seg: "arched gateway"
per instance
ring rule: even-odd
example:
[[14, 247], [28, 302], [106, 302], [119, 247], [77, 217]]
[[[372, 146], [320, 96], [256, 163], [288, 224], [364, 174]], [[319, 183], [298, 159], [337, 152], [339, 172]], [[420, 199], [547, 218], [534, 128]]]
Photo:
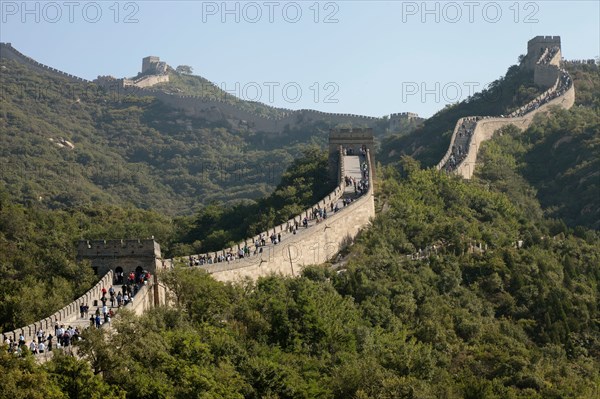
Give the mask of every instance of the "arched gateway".
[[138, 273], [142, 271], [147, 271], [154, 275], [158, 267], [162, 267], [162, 261], [161, 252], [159, 244], [152, 239], [146, 239], [142, 240], [83, 240], [79, 241], [77, 259], [78, 261], [89, 260], [93, 269], [98, 275], [102, 276], [112, 270], [116, 276], [122, 273], [127, 275], [131, 272]]
[[[340, 158], [340, 147], [348, 151], [348, 155], [359, 155], [362, 150], [369, 150], [371, 158], [375, 151], [374, 147], [373, 128], [341, 128], [339, 129], [331, 129], [329, 137], [329, 167], [330, 179], [333, 181], [340, 181], [345, 176], [338, 176], [339, 172]], [[373, 159], [370, 159], [372, 168], [374, 165]]]

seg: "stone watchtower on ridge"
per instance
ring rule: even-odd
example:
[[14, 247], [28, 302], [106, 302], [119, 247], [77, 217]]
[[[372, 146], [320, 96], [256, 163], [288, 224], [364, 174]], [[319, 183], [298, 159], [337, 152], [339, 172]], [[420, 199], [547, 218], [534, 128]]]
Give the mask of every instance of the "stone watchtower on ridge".
[[147, 74], [162, 75], [167, 73], [168, 68], [166, 62], [161, 62], [159, 57], [155, 56], [149, 56], [142, 59], [142, 69], [141, 74]]
[[363, 146], [367, 148], [370, 154], [372, 167], [374, 167], [373, 156], [375, 150], [374, 145], [373, 128], [341, 128], [339, 129], [331, 129], [329, 136], [329, 176], [332, 181], [338, 181], [344, 176], [338, 176], [340, 159], [339, 158], [339, 154], [340, 146], [346, 149], [351, 149], [354, 153], [358, 155], [360, 150]]
[[[524, 62], [524, 66], [528, 69], [534, 71], [534, 83], [538, 86], [544, 88], [549, 88], [555, 83], [558, 77], [558, 69], [555, 67], [559, 66], [562, 59], [561, 46], [561, 40], [560, 36], [537, 36], [527, 42], [527, 55]], [[549, 57], [545, 62], [538, 63], [547, 50]]]
[[145, 270], [155, 275], [157, 269], [162, 268], [162, 260], [160, 246], [154, 239], [145, 239], [141, 240], [80, 240], [78, 244], [77, 257], [77, 261], [89, 260], [94, 271], [97, 275], [102, 276], [111, 270], [116, 273], [123, 272], [126, 276], [130, 272], [138, 273]]

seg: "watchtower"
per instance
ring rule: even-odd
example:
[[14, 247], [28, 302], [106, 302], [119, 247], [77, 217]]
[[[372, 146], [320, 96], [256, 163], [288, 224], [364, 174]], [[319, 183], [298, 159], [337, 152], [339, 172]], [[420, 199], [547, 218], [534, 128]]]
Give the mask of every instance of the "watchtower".
[[329, 168], [330, 178], [335, 181], [342, 177], [338, 176], [340, 158], [339, 160], [340, 149], [348, 150], [358, 155], [362, 147], [368, 149], [371, 156], [371, 165], [374, 165], [373, 159], [374, 149], [373, 128], [341, 128], [339, 129], [331, 129], [329, 136]]
[[558, 47], [560, 52], [561, 46], [561, 41], [560, 36], [537, 36], [528, 41], [527, 46], [526, 67], [530, 69], [534, 69], [536, 64], [546, 48]]
[[116, 273], [122, 272], [126, 275], [132, 272], [137, 273], [143, 271], [148, 271], [153, 274], [162, 266], [162, 260], [160, 246], [154, 239], [144, 239], [142, 240], [79, 240], [78, 246], [77, 261], [89, 260], [94, 271], [97, 275], [102, 276], [110, 270]]
[[167, 66], [166, 62], [161, 62], [159, 57], [155, 56], [149, 56], [142, 59], [142, 74], [154, 74], [161, 75], [167, 73]]

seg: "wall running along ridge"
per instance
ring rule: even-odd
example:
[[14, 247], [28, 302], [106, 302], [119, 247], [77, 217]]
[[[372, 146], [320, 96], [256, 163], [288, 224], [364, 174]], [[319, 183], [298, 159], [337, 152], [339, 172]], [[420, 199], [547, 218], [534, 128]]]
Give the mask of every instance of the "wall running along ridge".
[[[296, 235], [275, 246], [267, 246], [262, 254], [226, 262], [207, 264], [199, 267], [212, 274], [215, 279], [222, 281], [238, 281], [248, 278], [252, 279], [273, 274], [296, 276], [306, 265], [323, 263], [329, 260], [364, 227], [368, 225], [375, 215], [373, 173], [371, 151], [367, 150], [367, 162], [369, 174], [369, 188], [367, 192], [350, 204], [321, 222], [306, 229], [301, 226]], [[225, 101], [189, 96], [181, 96], [135, 87], [121, 87], [125, 95], [153, 96], [173, 107], [198, 115], [215, 112], [222, 116], [222, 110], [242, 120], [252, 121], [256, 130], [281, 132], [284, 127], [308, 120], [327, 120], [331, 123], [346, 123], [351, 121], [369, 126], [382, 119], [349, 114], [332, 114], [311, 110], [290, 111], [279, 118], [269, 118], [252, 114]], [[512, 124], [524, 130], [530, 125], [535, 115], [546, 112], [555, 105], [568, 109], [573, 106], [575, 98], [574, 86], [571, 78], [570, 86], [565, 92], [536, 109], [521, 116], [516, 116], [529, 107], [525, 105], [507, 117], [468, 117], [459, 119], [455, 127], [447, 153], [436, 167], [440, 170], [449, 160], [458, 130], [464, 120], [474, 118], [478, 119], [468, 146], [468, 153], [454, 171], [468, 180], [472, 177], [476, 163], [478, 150], [482, 142], [491, 138], [499, 128]], [[17, 342], [21, 333], [27, 342], [36, 339], [36, 333], [40, 328], [51, 332], [56, 321], [66, 325], [79, 317], [79, 304], [84, 303], [90, 304], [100, 299], [102, 288], [109, 288], [113, 281], [113, 271], [108, 271], [97, 284], [84, 295], [47, 318], [18, 329], [3, 333]], [[267, 238], [273, 233], [283, 233], [296, 223], [300, 224], [304, 217], [310, 218], [313, 208], [329, 208], [332, 203], [336, 203], [344, 193], [344, 158], [340, 147], [339, 155], [338, 186], [328, 195], [318, 203], [286, 222], [262, 233]], [[559, 89], [561, 74], [567, 72], [560, 68], [560, 49], [546, 62], [542, 62], [550, 49], [546, 48], [535, 65], [535, 82], [544, 85], [553, 79], [554, 84], [531, 103], [553, 94]], [[140, 290], [129, 308], [137, 314], [141, 314], [152, 306], [166, 303], [166, 287], [158, 282], [154, 273], [154, 280]], [[9, 44], [0, 42], [0, 57], [12, 59], [30, 66], [35, 70], [61, 76], [75, 82], [90, 83], [88, 81], [44, 65], [20, 53]], [[233, 247], [203, 255], [213, 257], [231, 252], [235, 253], [246, 245], [250, 246], [259, 235], [247, 239]], [[560, 45], [560, 37], [536, 37], [527, 44], [530, 53], [539, 40]], [[173, 266], [175, 260], [165, 260], [165, 264]], [[187, 262], [186, 258], [178, 258], [182, 262]]]
[[[371, 152], [367, 150], [366, 160], [369, 173], [369, 187], [368, 191], [350, 204], [342, 208], [336, 213], [331, 214], [320, 223], [306, 228], [302, 227], [301, 221], [304, 217], [311, 218], [313, 208], [322, 208], [329, 209], [332, 203], [336, 203], [344, 193], [345, 185], [344, 178], [345, 174], [343, 162], [339, 165], [340, 181], [335, 190], [318, 203], [303, 212], [287, 222], [261, 233], [267, 239], [273, 233], [285, 233], [291, 236], [280, 244], [263, 247], [263, 253], [230, 261], [203, 265], [198, 267], [212, 274], [215, 279], [222, 281], [240, 281], [246, 278], [254, 279], [273, 274], [288, 276], [297, 276], [305, 266], [327, 262], [347, 243], [354, 239], [360, 230], [369, 224], [371, 219], [375, 216]], [[218, 251], [193, 256], [204, 256], [213, 257], [231, 252], [235, 254], [240, 249], [253, 245], [255, 239], [260, 238], [260, 234], [245, 240], [233, 247]], [[296, 221], [300, 226], [296, 235], [291, 235], [287, 229], [294, 225]], [[177, 260], [185, 264], [188, 260], [183, 256]], [[344, 158], [340, 147], [340, 161]]]
[[[480, 147], [483, 142], [492, 138], [496, 131], [511, 124], [523, 130], [528, 128], [536, 115], [546, 113], [555, 105], [569, 110], [575, 103], [575, 91], [573, 82], [568, 73], [560, 67], [561, 53], [560, 49], [552, 54], [550, 48], [546, 48], [534, 66], [534, 81], [541, 86], [551, 80], [552, 84], [546, 91], [527, 104], [516, 110], [507, 117], [473, 116], [460, 118], [456, 123], [447, 152], [436, 167], [439, 171], [443, 169], [451, 157], [459, 129], [465, 120], [478, 120], [468, 144], [467, 155], [452, 171], [457, 174], [469, 180], [473, 175], [477, 161], [477, 154]], [[562, 74], [566, 74], [569, 79], [570, 85], [562, 94], [525, 114], [519, 115], [533, 104], [551, 96], [561, 89], [560, 83]], [[533, 56], [528, 53], [528, 57]]]
[[[182, 111], [190, 116], [202, 118], [211, 121], [220, 121], [227, 120], [233, 124], [243, 125], [253, 130], [271, 133], [281, 133], [286, 128], [292, 128], [300, 124], [311, 122], [324, 122], [333, 127], [338, 124], [350, 123], [356, 126], [373, 127], [383, 118], [352, 114], [330, 113], [307, 109], [297, 110], [285, 109], [266, 106], [276, 111], [279, 115], [275, 117], [270, 117], [254, 113], [235, 104], [236, 101], [241, 101], [233, 96], [221, 99], [214, 96], [200, 97], [166, 93], [162, 91], [147, 87], [163, 81], [168, 81], [168, 74], [163, 77], [154, 76], [141, 79], [135, 86], [127, 84], [126, 80], [107, 77], [100, 77], [93, 82], [106, 90], [118, 100], [126, 96], [154, 97], [171, 107]], [[39, 72], [45, 73], [66, 78], [73, 82], [88, 83], [92, 82], [58, 70], [40, 63], [16, 50], [10, 43], [0, 43], [0, 57], [17, 61]]]

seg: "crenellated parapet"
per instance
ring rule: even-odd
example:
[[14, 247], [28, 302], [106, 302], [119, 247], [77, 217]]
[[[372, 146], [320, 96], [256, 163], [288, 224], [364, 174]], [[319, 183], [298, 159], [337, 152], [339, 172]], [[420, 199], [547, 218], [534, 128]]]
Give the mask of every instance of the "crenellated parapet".
[[[473, 175], [477, 159], [477, 154], [482, 142], [489, 140], [498, 129], [512, 124], [523, 130], [529, 127], [535, 115], [547, 112], [553, 106], [559, 106], [568, 109], [572, 107], [575, 101], [575, 91], [573, 82], [568, 72], [560, 67], [560, 36], [538, 36], [528, 42], [528, 56], [535, 55], [535, 68], [541, 68], [539, 82], [548, 85], [549, 81], [553, 79], [547, 90], [528, 103], [510, 113], [509, 115], [494, 116], [473, 116], [460, 118], [455, 126], [447, 152], [437, 165], [437, 169], [456, 173], [469, 180]], [[540, 48], [538, 46], [548, 44], [553, 47]]]
[[15, 49], [10, 43], [0, 43], [0, 58], [10, 59], [26, 65], [39, 72], [59, 76], [67, 79], [73, 82], [84, 83], [89, 83], [88, 80], [69, 74], [38, 62]]
[[20, 334], [24, 336], [26, 343], [36, 339], [36, 333], [41, 329], [47, 332], [54, 334], [54, 327], [55, 323], [67, 325], [77, 320], [80, 315], [80, 305], [92, 305], [94, 301], [98, 301], [101, 297], [103, 288], [108, 290], [113, 285], [113, 272], [109, 270], [92, 288], [79, 298], [67, 305], [50, 316], [24, 327], [19, 328], [12, 331], [3, 332], [3, 337], [11, 338], [13, 342], [18, 342]]
[[[336, 176], [338, 183], [337, 187], [317, 203], [285, 222], [244, 240], [233, 246], [217, 251], [191, 255], [164, 262], [170, 265], [177, 263], [188, 264], [191, 259], [202, 260], [200, 268], [210, 273], [217, 279], [223, 281], [237, 281], [247, 277], [254, 279], [271, 274], [296, 275], [307, 265], [324, 263], [332, 258], [345, 244], [353, 239], [360, 230], [366, 226], [375, 215], [373, 188], [373, 161], [371, 155], [373, 140], [372, 129], [335, 129], [330, 132], [330, 159], [337, 161], [329, 165]], [[264, 239], [268, 241], [271, 236], [282, 241], [276, 244], [256, 245]], [[349, 177], [353, 177], [357, 185], [347, 184]], [[357, 186], [364, 187], [362, 194], [356, 194]], [[319, 211], [328, 214], [322, 218], [315, 216]]]
[[110, 271], [117, 272], [121, 272], [126, 274], [143, 270], [148, 271], [153, 274], [162, 268], [162, 259], [160, 245], [153, 239], [139, 239], [135, 240], [79, 240], [77, 250], [77, 261], [89, 260], [96, 274], [102, 275]]

